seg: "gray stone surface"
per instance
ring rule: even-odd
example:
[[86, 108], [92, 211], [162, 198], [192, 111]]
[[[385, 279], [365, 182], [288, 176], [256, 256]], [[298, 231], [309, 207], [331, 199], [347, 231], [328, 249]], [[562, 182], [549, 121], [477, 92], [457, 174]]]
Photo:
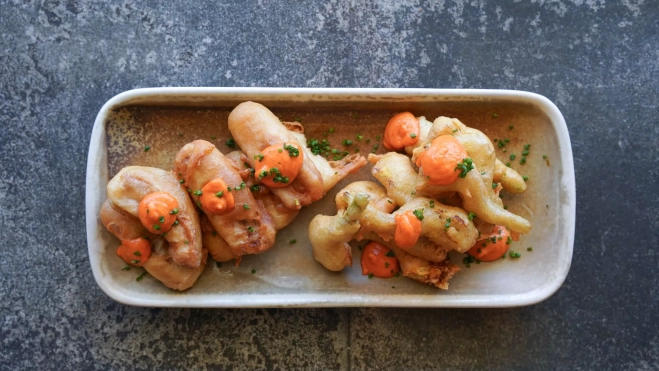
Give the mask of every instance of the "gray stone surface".
[[[348, 369], [585, 369], [616, 370], [659, 369], [659, 110], [659, 2], [650, 0], [574, 0], [502, 2], [486, 1], [313, 1], [309, 3], [262, 1], [155, 2], [64, 0], [1, 0], [0, 11], [0, 370], [33, 369], [187, 368]], [[571, 271], [563, 287], [545, 303], [525, 308], [498, 310], [360, 309], [280, 310], [181, 310], [130, 308], [111, 301], [95, 285], [88, 261], [84, 221], [84, 191], [86, 158], [93, 119], [105, 100], [127, 89], [154, 86], [250, 86], [507, 88], [533, 91], [551, 98], [563, 112], [571, 133], [577, 180], [578, 204], [575, 252]]]

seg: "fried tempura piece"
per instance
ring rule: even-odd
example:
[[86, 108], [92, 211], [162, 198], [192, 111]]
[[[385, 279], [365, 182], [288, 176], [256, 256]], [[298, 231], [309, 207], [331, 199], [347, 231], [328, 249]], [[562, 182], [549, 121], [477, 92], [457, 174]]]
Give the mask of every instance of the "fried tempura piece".
[[[431, 242], [428, 238], [421, 236], [412, 248], [405, 250], [398, 248], [392, 239], [385, 239], [373, 232], [364, 232], [360, 230], [359, 234], [362, 239], [378, 242], [390, 248], [394, 253], [399, 261], [403, 275], [420, 282], [434, 285], [444, 290], [448, 289], [448, 282], [457, 271], [461, 270], [456, 266], [451, 264], [447, 259], [447, 252]], [[361, 190], [368, 194], [371, 201], [366, 208], [374, 208], [381, 212], [390, 212], [392, 208], [391, 204], [385, 194], [384, 188], [372, 182], [357, 182], [347, 186], [357, 189]], [[341, 208], [338, 200], [343, 190], [337, 196], [337, 208]]]
[[429, 262], [409, 254], [395, 246], [389, 246], [394, 253], [400, 264], [401, 270], [404, 276], [425, 284], [433, 285], [444, 290], [448, 289], [450, 280], [455, 274], [461, 270], [458, 266], [454, 265], [447, 259], [441, 262]]
[[345, 194], [348, 193], [355, 194], [360, 193], [364, 193], [368, 195], [370, 200], [368, 207], [373, 207], [378, 210], [385, 213], [390, 213], [394, 210], [396, 206], [392, 200], [387, 197], [386, 189], [380, 185], [370, 181], [358, 181], [351, 183], [336, 194], [335, 200], [337, 211], [346, 209], [348, 205]]
[[455, 274], [461, 270], [458, 266], [451, 264], [447, 258], [446, 252], [444, 252], [444, 258], [437, 261], [429, 261], [420, 257], [410, 254], [410, 250], [403, 250], [398, 247], [393, 240], [387, 241], [376, 235], [370, 234], [367, 239], [371, 241], [377, 242], [387, 247], [393, 251], [400, 264], [401, 270], [404, 276], [425, 284], [433, 285], [444, 290], [448, 289], [448, 282]]
[[[445, 260], [448, 254], [448, 252], [433, 242], [425, 236], [421, 236], [411, 248], [404, 250], [409, 254], [421, 259], [430, 262], [441, 262]], [[386, 245], [396, 245], [393, 239], [385, 238], [372, 231], [366, 231], [360, 230], [356, 239], [359, 241], [365, 240], [367, 241], [386, 242]]]
[[173, 173], [156, 168], [137, 166], [124, 167], [108, 184], [107, 189], [108, 199], [117, 207], [138, 218], [138, 206], [141, 200], [147, 195], [154, 192], [166, 192], [173, 196], [179, 202], [177, 218], [179, 224], [174, 226], [164, 235], [169, 244], [169, 254], [177, 265], [193, 268], [199, 267], [202, 259], [202, 242], [198, 216], [191, 201], [186, 192]]
[[135, 239], [133, 238], [144, 237], [152, 238], [156, 236], [151, 233], [143, 226], [138, 218], [121, 209], [112, 203], [112, 201], [108, 199], [103, 204], [100, 211], [100, 219], [105, 228], [120, 240]]
[[225, 262], [241, 258], [234, 253], [229, 245], [215, 230], [206, 215], [200, 215], [200, 223], [202, 231], [203, 246], [208, 250], [212, 257], [217, 262]]
[[148, 273], [168, 287], [172, 289], [182, 291], [192, 287], [205, 268], [207, 253], [205, 249], [202, 249], [200, 265], [196, 268], [182, 267], [173, 262], [170, 253], [170, 248], [168, 242], [161, 237], [152, 234], [143, 226], [138, 218], [115, 206], [110, 200], [106, 200], [101, 209], [100, 216], [103, 225], [113, 234], [121, 240], [128, 240], [143, 237], [148, 237], [151, 242], [152, 253], [149, 259], [144, 263], [143, 267]]
[[341, 180], [349, 174], [358, 170], [366, 164], [366, 158], [358, 154], [353, 154], [337, 161], [328, 161], [322, 156], [313, 154], [307, 146], [307, 140], [305, 135], [303, 126], [298, 122], [283, 122], [284, 126], [291, 132], [296, 139], [298, 143], [305, 151], [305, 156], [311, 159], [323, 178], [324, 190], [324, 194], [332, 188]]
[[[215, 230], [228, 244], [235, 256], [261, 253], [269, 249], [274, 243], [276, 234], [273, 222], [261, 203], [255, 200], [250, 189], [246, 186], [241, 186], [243, 179], [233, 166], [212, 143], [202, 140], [197, 140], [187, 144], [180, 150], [175, 159], [174, 172], [180, 175], [187, 187], [194, 191], [202, 189], [205, 184], [216, 178], [221, 178], [227, 186], [233, 188], [231, 192], [236, 206], [233, 210], [221, 215], [204, 212]], [[192, 194], [192, 198], [197, 201], [199, 196]]]
[[427, 138], [421, 146], [414, 150], [412, 161], [416, 163], [416, 158], [431, 145], [432, 140], [441, 135], [452, 135], [463, 145], [473, 162], [474, 168], [466, 174], [465, 178], [458, 178], [453, 184], [441, 186], [430, 184], [422, 169], [420, 169], [417, 179], [416, 189], [419, 193], [433, 197], [452, 192], [456, 192], [461, 195], [464, 209], [475, 214], [481, 219], [492, 224], [502, 225], [520, 233], [528, 233], [531, 228], [531, 223], [525, 219], [504, 209], [502, 201], [494, 192], [492, 186], [496, 160], [493, 146], [488, 137], [478, 130], [467, 127], [458, 120], [444, 117], [440, 117], [435, 120]]
[[[425, 237], [446, 251], [454, 250], [460, 252], [465, 252], [475, 244], [478, 232], [472, 222], [468, 220], [468, 214], [461, 209], [441, 204], [424, 197], [418, 197], [407, 203], [392, 214], [388, 214], [377, 211], [368, 207], [360, 222], [364, 231], [373, 231], [386, 240], [393, 239], [396, 229], [395, 215], [401, 214], [407, 211], [421, 211], [423, 215], [421, 222], [421, 236]], [[435, 206], [431, 208], [431, 202]]]
[[[337, 210], [342, 210], [346, 208], [345, 193], [366, 193], [371, 201], [362, 214], [360, 221], [361, 228], [356, 236], [357, 240], [373, 240], [375, 236], [388, 241], [392, 239], [395, 231], [395, 214], [389, 214], [394, 210], [395, 206], [387, 196], [384, 187], [369, 181], [359, 181], [350, 184], [338, 193], [335, 200], [337, 206]], [[446, 250], [434, 243], [429, 239], [422, 235], [417, 241], [414, 246], [406, 250], [408, 253], [429, 261], [440, 262], [444, 260], [447, 254]], [[434, 237], [438, 240], [442, 237]], [[414, 207], [416, 203], [410, 205]], [[375, 232], [379, 231], [380, 235]]]
[[466, 251], [474, 245], [478, 236], [478, 232], [473, 223], [469, 221], [468, 214], [462, 209], [435, 202], [431, 199], [423, 197], [418, 197], [402, 206], [393, 215], [407, 211], [422, 210], [424, 218], [421, 222], [422, 228], [421, 234], [437, 245], [447, 250], [454, 250], [462, 253]]
[[180, 291], [186, 290], [194, 285], [204, 270], [207, 262], [208, 250], [202, 249], [200, 265], [196, 268], [191, 268], [183, 267], [173, 263], [168, 244], [162, 237], [152, 240], [152, 253], [149, 259], [143, 266], [149, 274], [169, 288]]
[[[279, 120], [273, 113], [264, 106], [254, 102], [242, 102], [230, 114], [228, 120], [228, 126], [234, 138], [246, 155], [252, 169], [256, 167], [256, 161], [253, 157], [269, 146], [285, 142], [295, 142], [295, 137]], [[293, 209], [298, 209], [320, 199], [324, 193], [323, 178], [313, 161], [305, 152], [303, 163], [297, 177], [288, 186], [281, 188], [274, 188], [270, 190], [280, 198], [286, 207]], [[305, 142], [301, 147], [306, 148]]]
[[420, 127], [419, 139], [415, 145], [411, 146], [406, 146], [404, 149], [408, 155], [412, 155], [414, 149], [415, 149], [421, 145], [423, 141], [427, 136], [432, 126], [432, 122], [428, 121], [425, 116], [416, 117], [419, 121], [419, 129]]
[[402, 154], [394, 152], [390, 152], [383, 155], [379, 155], [369, 154], [368, 161], [374, 165], [371, 171], [373, 176], [384, 185], [388, 196], [399, 206], [403, 205], [416, 197], [416, 185], [417, 173], [408, 157]]
[[511, 193], [516, 194], [525, 192], [527, 187], [526, 183], [521, 175], [513, 169], [507, 166], [497, 159], [495, 162], [495, 165], [493, 177], [493, 182], [500, 183], [504, 190]]
[[292, 222], [298, 214], [300, 210], [286, 207], [279, 197], [272, 193], [268, 187], [262, 184], [257, 184], [247, 161], [247, 156], [241, 151], [234, 151], [224, 156], [233, 163], [235, 168], [237, 169], [245, 182], [247, 187], [251, 189], [254, 198], [262, 202], [263, 206], [270, 216], [274, 224], [275, 230], [281, 230]]
[[359, 218], [370, 201], [366, 194], [360, 193], [355, 194], [344, 192], [345, 202], [348, 206], [345, 210], [341, 210], [334, 216], [316, 215], [312, 220], [309, 226], [308, 234], [312, 245], [314, 258], [326, 268], [332, 271], [341, 271], [344, 267], [352, 265], [352, 251], [348, 243], [360, 229]]

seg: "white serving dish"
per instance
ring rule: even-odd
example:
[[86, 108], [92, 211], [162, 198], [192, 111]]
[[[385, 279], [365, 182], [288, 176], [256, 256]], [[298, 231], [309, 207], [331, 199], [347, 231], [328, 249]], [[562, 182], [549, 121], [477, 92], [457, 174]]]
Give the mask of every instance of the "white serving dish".
[[[129, 305], [163, 307], [342, 307], [353, 306], [376, 307], [508, 307], [535, 304], [551, 296], [565, 280], [570, 266], [574, 242], [576, 195], [572, 151], [566, 123], [559, 109], [545, 97], [528, 92], [501, 90], [274, 88], [150, 88], [127, 91], [110, 99], [98, 113], [91, 137], [86, 180], [86, 225], [90, 262], [96, 282], [105, 293], [116, 301]], [[517, 261], [504, 260], [464, 269], [460, 256], [453, 257], [463, 269], [450, 283], [450, 288], [447, 292], [404, 278], [370, 280], [361, 275], [358, 248], [354, 249], [354, 266], [340, 273], [328, 272], [313, 260], [307, 236], [308, 222], [317, 213], [334, 214], [334, 193], [351, 181], [370, 178], [370, 167], [341, 183], [321, 201], [302, 211], [293, 224], [279, 232], [276, 245], [265, 254], [245, 257], [239, 268], [227, 263], [220, 269], [210, 259], [205, 272], [193, 289], [180, 293], [167, 289], [150, 276], [136, 283], [140, 269], [122, 272], [123, 262], [114, 254], [118, 241], [104, 228], [99, 219], [99, 210], [106, 197], [106, 187], [109, 177], [106, 120], [120, 108], [130, 106], [177, 106], [197, 107], [201, 110], [220, 106], [228, 110], [244, 100], [259, 101], [276, 112], [278, 108], [291, 110], [315, 107], [319, 110], [342, 112], [365, 112], [363, 117], [373, 117], [372, 112], [410, 109], [414, 113], [435, 111], [459, 118], [468, 125], [479, 123], [476, 127], [501, 131], [502, 121], [490, 120], [492, 111], [508, 112], [498, 116], [521, 127], [516, 133], [531, 138], [534, 152], [529, 157], [529, 163], [538, 164], [527, 168], [533, 175], [529, 183], [530, 195], [510, 200], [513, 210], [531, 218], [534, 229], [515, 244], [523, 256]], [[551, 159], [551, 166], [545, 166], [542, 154]], [[289, 245], [290, 238], [297, 238], [297, 244]], [[306, 123], [314, 120], [313, 114], [309, 114]], [[533, 246], [533, 252], [526, 252], [526, 246]], [[351, 123], [334, 122], [337, 127]], [[252, 268], [257, 269], [257, 274], [250, 274]]]

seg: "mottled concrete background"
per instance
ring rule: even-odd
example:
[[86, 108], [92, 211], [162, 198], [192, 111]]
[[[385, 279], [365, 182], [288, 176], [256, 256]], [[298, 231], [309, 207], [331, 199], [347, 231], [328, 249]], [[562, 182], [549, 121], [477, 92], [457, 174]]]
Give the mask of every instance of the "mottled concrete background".
[[[1, 0], [0, 15], [0, 369], [220, 368], [389, 369], [582, 369], [615, 370], [659, 369], [659, 109], [659, 2], [650, 0], [456, 1], [312, 1], [308, 3], [266, 1], [192, 2], [52, 0]], [[575, 252], [571, 271], [563, 287], [545, 303], [525, 308], [501, 310], [353, 309], [288, 310], [179, 310], [131, 308], [112, 302], [95, 284], [88, 261], [84, 221], [85, 160], [93, 121], [102, 104], [115, 94], [132, 88], [158, 86], [235, 86], [505, 88], [535, 91], [553, 100], [563, 112], [571, 134], [577, 178], [578, 204]]]

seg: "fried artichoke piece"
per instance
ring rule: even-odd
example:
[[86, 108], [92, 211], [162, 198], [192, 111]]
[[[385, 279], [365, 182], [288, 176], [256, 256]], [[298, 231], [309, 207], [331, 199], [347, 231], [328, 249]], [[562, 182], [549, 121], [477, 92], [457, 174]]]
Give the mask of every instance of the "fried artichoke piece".
[[174, 226], [166, 233], [165, 238], [169, 243], [169, 254], [175, 263], [181, 266], [192, 268], [197, 268], [201, 264], [202, 256], [202, 241], [198, 215], [187, 193], [173, 173], [155, 168], [139, 166], [130, 166], [122, 169], [107, 185], [108, 198], [113, 205], [133, 216], [138, 218], [138, 206], [143, 197], [154, 192], [166, 192], [177, 199], [179, 212], [177, 218], [179, 224]]
[[352, 265], [352, 254], [350, 245], [348, 243], [359, 230], [360, 228], [359, 220], [369, 202], [369, 197], [363, 193], [353, 194], [346, 191], [344, 201], [348, 205], [346, 209], [340, 211], [334, 216], [316, 215], [312, 220], [309, 226], [308, 233], [313, 249], [314, 258], [326, 268], [332, 271], [341, 271], [344, 267]]
[[449, 281], [456, 273], [460, 271], [460, 268], [450, 263], [446, 256], [446, 252], [444, 252], [444, 259], [435, 262], [426, 260], [417, 256], [411, 254], [409, 250], [403, 250], [396, 246], [393, 240], [387, 241], [376, 235], [370, 235], [368, 239], [382, 244], [393, 251], [400, 264], [401, 270], [404, 276], [425, 284], [433, 285], [443, 290], [447, 290], [449, 286]]
[[493, 178], [493, 182], [500, 183], [504, 190], [513, 194], [517, 194], [525, 192], [527, 187], [526, 183], [521, 175], [513, 169], [507, 166], [497, 159], [495, 163]]
[[[337, 210], [345, 209], [344, 193], [366, 193], [371, 201], [360, 218], [361, 229], [356, 236], [356, 240], [373, 240], [373, 235], [388, 241], [393, 240], [395, 229], [395, 215], [409, 209], [414, 210], [419, 204], [423, 205], [423, 201], [413, 201], [408, 208], [391, 214], [396, 205], [387, 197], [384, 187], [369, 181], [359, 181], [350, 184], [338, 193], [336, 197]], [[448, 241], [449, 237], [439, 236], [430, 228], [440, 222], [426, 221], [426, 226], [422, 226], [422, 235], [417, 241], [415, 245], [406, 251], [411, 254], [429, 261], [440, 262], [446, 258], [447, 252], [444, 247], [440, 247], [424, 234], [424, 230], [428, 229], [428, 235], [432, 236], [434, 240]], [[444, 232], [449, 236], [455, 236], [457, 232], [453, 230]], [[463, 229], [461, 222], [457, 222], [454, 226]], [[473, 234], [472, 228], [467, 228], [469, 235]], [[458, 240], [463, 240], [464, 236], [457, 236]], [[461, 241], [462, 246], [470, 241]], [[444, 221], [440, 227], [444, 229]], [[439, 206], [435, 204], [438, 209], [440, 212]], [[433, 214], [428, 212], [429, 216]]]
[[447, 259], [441, 262], [429, 262], [414, 256], [394, 246], [390, 247], [391, 248], [399, 262], [404, 276], [425, 284], [433, 285], [443, 290], [447, 290], [449, 286], [449, 282], [455, 274], [461, 270], [459, 267], [453, 264]]
[[440, 117], [435, 120], [426, 140], [413, 153], [412, 161], [416, 162], [417, 157], [430, 146], [433, 139], [441, 135], [452, 135], [461, 142], [473, 162], [474, 168], [466, 174], [465, 178], [460, 178], [452, 184], [443, 186], [434, 185], [430, 184], [422, 169], [419, 170], [416, 187], [417, 192], [432, 197], [439, 197], [444, 194], [455, 192], [459, 193], [462, 198], [464, 210], [475, 213], [480, 219], [492, 224], [502, 225], [520, 233], [529, 233], [532, 224], [527, 220], [504, 209], [502, 201], [495, 193], [492, 186], [494, 178], [496, 159], [493, 146], [488, 137], [478, 130], [467, 127], [458, 120], [444, 117]]
[[[446, 251], [453, 250], [463, 252], [472, 247], [478, 236], [478, 232], [465, 211], [459, 208], [445, 205], [428, 198], [422, 197], [413, 198], [393, 213], [393, 205], [387, 202], [391, 199], [384, 197], [384, 192], [380, 186], [371, 182], [364, 181], [352, 183], [337, 194], [337, 208], [340, 208], [341, 204], [338, 198], [346, 191], [356, 190], [369, 194], [372, 203], [367, 206], [361, 216], [360, 223], [361, 227], [360, 234], [365, 234], [373, 231], [386, 240], [393, 240], [396, 228], [395, 215], [410, 211], [420, 210], [424, 217], [421, 221], [422, 228], [421, 235]], [[384, 199], [387, 204], [384, 209], [377, 208], [383, 203]], [[450, 217], [450, 226], [446, 227]], [[429, 257], [424, 254], [424, 259]]]
[[416, 188], [417, 172], [414, 168], [410, 158], [402, 154], [394, 152], [390, 152], [383, 155], [369, 154], [368, 161], [374, 165], [371, 171], [373, 176], [385, 187], [388, 196], [399, 206], [401, 206], [415, 198], [417, 193]]
[[[427, 237], [421, 236], [411, 248], [403, 250], [408, 254], [425, 261], [439, 263], [447, 259], [448, 252], [434, 243], [429, 239]], [[369, 241], [386, 242], [385, 246], [396, 245], [393, 239], [386, 239], [374, 232], [370, 231], [363, 231], [361, 229], [357, 236], [358, 241], [364, 240]]]
[[[227, 186], [232, 188], [232, 193], [236, 207], [230, 212], [220, 215], [207, 212], [201, 207], [215, 230], [229, 246], [235, 256], [241, 256], [247, 254], [258, 254], [267, 250], [274, 244], [276, 232], [270, 216], [261, 203], [254, 199], [252, 192], [246, 185], [242, 187], [243, 179], [230, 161], [211, 143], [203, 140], [197, 140], [185, 145], [178, 153], [175, 160], [174, 172], [180, 175], [188, 189], [195, 191], [200, 190], [210, 181], [216, 178], [221, 178]], [[191, 194], [192, 198], [197, 202], [199, 196]]]
[[379, 211], [386, 213], [391, 213], [396, 207], [393, 201], [387, 197], [386, 189], [380, 185], [370, 181], [357, 181], [352, 183], [351, 183], [337, 193], [335, 200], [337, 211], [346, 209], [348, 206], [345, 194], [348, 193], [355, 194], [360, 193], [364, 193], [368, 195], [370, 201], [367, 207], [372, 207]]

